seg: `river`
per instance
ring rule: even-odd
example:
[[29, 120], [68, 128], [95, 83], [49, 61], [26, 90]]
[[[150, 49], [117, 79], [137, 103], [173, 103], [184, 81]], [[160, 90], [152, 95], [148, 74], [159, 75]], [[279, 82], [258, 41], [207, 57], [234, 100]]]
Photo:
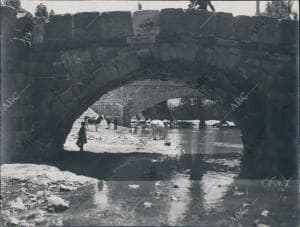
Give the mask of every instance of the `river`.
[[[260, 181], [235, 179], [238, 173], [243, 148], [240, 137], [240, 131], [236, 129], [223, 130], [212, 128], [203, 130], [193, 129], [172, 129], [167, 132], [167, 138], [171, 141], [175, 141], [180, 148], [180, 153], [174, 154], [171, 149], [169, 155], [149, 154], [125, 154], [113, 156], [99, 163], [98, 168], [103, 180], [97, 185], [82, 189], [76, 192], [71, 199], [73, 208], [67, 211], [63, 218], [65, 223], [72, 225], [157, 225], [227, 226], [241, 224], [246, 227], [255, 224], [263, 224], [275, 226], [297, 226], [299, 214], [299, 209], [298, 205], [299, 195], [296, 182], [291, 182], [271, 180]], [[111, 162], [117, 165], [106, 167]], [[147, 135], [138, 135], [142, 137]]]

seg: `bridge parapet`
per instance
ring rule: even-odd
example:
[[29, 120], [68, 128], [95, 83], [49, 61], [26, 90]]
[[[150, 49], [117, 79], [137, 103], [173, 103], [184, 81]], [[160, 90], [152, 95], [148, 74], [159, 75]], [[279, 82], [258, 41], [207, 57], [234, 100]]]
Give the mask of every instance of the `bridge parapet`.
[[[149, 37], [171, 38], [175, 36], [211, 37], [249, 42], [254, 42], [264, 44], [279, 45], [283, 44], [288, 45], [295, 45], [297, 41], [297, 29], [298, 21], [292, 20], [279, 20], [264, 16], [239, 16], [233, 17], [232, 13], [217, 12], [217, 13], [199, 10], [167, 9], [162, 9], [160, 12], [155, 10], [135, 11], [132, 16], [131, 12], [120, 11], [108, 12], [90, 12], [78, 13], [74, 15], [69, 14], [61, 15], [56, 15], [52, 17], [49, 23], [43, 24], [39, 23], [34, 26], [44, 26], [44, 29], [34, 29], [33, 34], [33, 43], [39, 43], [71, 41], [83, 42], [87, 41], [102, 42], [115, 42], [121, 44], [128, 44], [146, 42], [155, 42], [155, 39], [149, 39]], [[34, 36], [41, 36], [41, 31], [43, 34], [43, 38], [35, 39]]]

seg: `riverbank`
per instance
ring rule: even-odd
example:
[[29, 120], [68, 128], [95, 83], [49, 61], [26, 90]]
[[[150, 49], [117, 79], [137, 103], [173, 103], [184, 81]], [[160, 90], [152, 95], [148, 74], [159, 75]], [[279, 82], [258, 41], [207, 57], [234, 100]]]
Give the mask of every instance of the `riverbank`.
[[[214, 172], [210, 171], [205, 171], [201, 179], [195, 180], [190, 180], [194, 170], [188, 170], [176, 171], [165, 180], [144, 177], [144, 180], [97, 180], [93, 178], [81, 176], [46, 165], [20, 164], [6, 164], [1, 166], [1, 226], [122, 226], [126, 225], [135, 226], [235, 226], [257, 226], [261, 227], [280, 226], [297, 226], [299, 214], [299, 195], [296, 182], [281, 180], [242, 180], [234, 179], [230, 173], [220, 172], [221, 166]], [[142, 162], [141, 158], [137, 158], [126, 165], [121, 165], [117, 170], [117, 175], [134, 170], [134, 174], [138, 174], [137, 164]], [[172, 170], [177, 163], [171, 168], [169, 161], [161, 160], [156, 163], [160, 167], [168, 166]]]
[[[119, 126], [117, 130], [113, 130], [113, 124], [111, 124], [111, 128], [107, 129], [106, 121], [102, 121], [98, 128], [98, 131], [95, 130], [95, 126], [93, 125], [88, 126], [87, 133], [87, 143], [84, 147], [85, 151], [96, 153], [130, 153], [147, 151], [147, 153], [156, 153], [169, 155], [174, 156], [180, 154], [180, 145], [175, 142], [177, 141], [171, 141], [170, 146], [164, 145], [165, 140], [152, 140], [151, 129], [146, 130], [147, 134], [145, 134], [141, 137], [131, 132], [131, 129], [125, 127]], [[80, 125], [84, 120], [84, 116], [96, 117], [96, 119], [99, 115], [89, 108], [87, 111], [82, 114], [80, 118], [75, 121], [71, 130], [68, 136], [64, 145], [64, 149], [67, 151], [79, 151], [76, 141], [78, 137], [78, 133], [81, 125]]]
[[238, 130], [221, 130], [215, 129], [195, 130], [191, 129], [171, 130], [167, 133], [172, 146], [165, 146], [163, 140], [153, 141], [150, 135], [143, 136], [129, 133], [127, 128], [120, 127], [117, 131], [106, 129], [103, 123], [97, 133], [92, 126], [87, 133], [88, 139], [88, 148], [96, 149], [91, 151], [79, 152], [75, 144], [82, 117], [75, 124], [65, 145], [70, 146], [68, 150], [62, 151], [57, 159], [45, 164], [6, 164], [1, 166], [1, 226], [144, 226], [265, 226], [298, 226], [300, 213], [300, 198], [298, 182], [286, 179], [246, 180], [237, 179], [242, 151]]
[[58, 217], [62, 211], [65, 215], [72, 211], [72, 208], [77, 206], [80, 200], [84, 200], [84, 196], [78, 197], [74, 200], [76, 193], [82, 189], [96, 184], [101, 184], [101, 181], [93, 178], [82, 176], [66, 171], [62, 171], [55, 167], [47, 165], [25, 164], [5, 164], [1, 166], [1, 217], [0, 226], [62, 226], [62, 222]]

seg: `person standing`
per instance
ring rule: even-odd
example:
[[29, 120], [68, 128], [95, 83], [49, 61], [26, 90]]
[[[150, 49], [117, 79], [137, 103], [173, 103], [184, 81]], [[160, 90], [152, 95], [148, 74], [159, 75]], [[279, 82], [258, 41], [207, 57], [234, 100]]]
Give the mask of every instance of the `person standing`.
[[106, 116], [107, 128], [107, 129], [111, 129], [110, 128], [111, 121], [112, 121], [110, 116]]
[[116, 118], [114, 118], [114, 123], [113, 121], [114, 125], [114, 130], [117, 130], [118, 126], [118, 119]]
[[86, 131], [85, 122], [82, 122], [81, 125], [81, 127], [78, 134], [78, 139], [76, 143], [78, 147], [79, 145], [80, 151], [81, 152], [85, 151], [83, 150], [84, 144], [88, 143], [87, 142]]
[[215, 12], [215, 9], [213, 5], [210, 0], [193, 0], [189, 1], [191, 2], [189, 5], [190, 8], [194, 8], [204, 10], [208, 11], [207, 10], [207, 6], [209, 6], [213, 12], [214, 10]]

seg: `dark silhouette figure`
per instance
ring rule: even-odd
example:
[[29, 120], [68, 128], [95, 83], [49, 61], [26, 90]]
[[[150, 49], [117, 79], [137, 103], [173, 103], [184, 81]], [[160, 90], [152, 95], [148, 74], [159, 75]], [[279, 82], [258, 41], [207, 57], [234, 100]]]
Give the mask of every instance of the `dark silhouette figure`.
[[142, 5], [139, 1], [138, 6], [138, 10], [142, 10]]
[[43, 17], [47, 18], [48, 16], [48, 11], [46, 6], [42, 3], [40, 3], [36, 8], [35, 12], [35, 16], [38, 17]]
[[118, 120], [119, 119], [115, 118], [113, 124], [114, 122], [114, 130], [117, 130], [118, 126]]
[[106, 116], [107, 128], [108, 129], [110, 129], [110, 125], [112, 120], [110, 116]]
[[210, 0], [191, 0], [189, 6], [191, 8], [199, 9], [203, 10], [207, 10], [207, 6], [209, 6], [213, 12], [214, 10], [215, 12], [215, 9]]
[[85, 122], [82, 122], [81, 125], [81, 127], [78, 134], [78, 139], [76, 143], [78, 147], [79, 146], [81, 152], [83, 152], [83, 148], [84, 144], [88, 143], [87, 142], [86, 132], [85, 123]]

